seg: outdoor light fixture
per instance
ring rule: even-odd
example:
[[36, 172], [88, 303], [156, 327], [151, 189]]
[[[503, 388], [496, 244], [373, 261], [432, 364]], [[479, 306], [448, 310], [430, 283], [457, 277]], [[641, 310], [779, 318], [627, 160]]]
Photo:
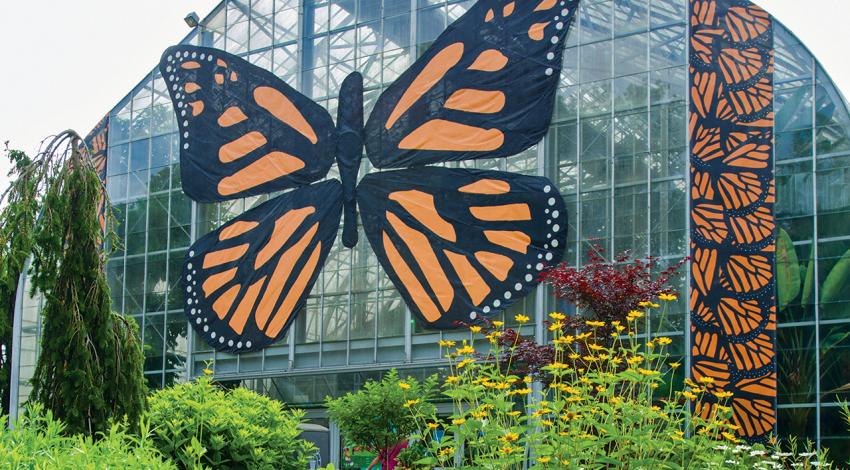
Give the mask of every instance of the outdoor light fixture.
[[193, 11], [193, 12], [189, 13], [184, 19], [185, 22], [188, 26], [193, 28], [198, 26], [200, 21], [199, 17], [197, 13]]

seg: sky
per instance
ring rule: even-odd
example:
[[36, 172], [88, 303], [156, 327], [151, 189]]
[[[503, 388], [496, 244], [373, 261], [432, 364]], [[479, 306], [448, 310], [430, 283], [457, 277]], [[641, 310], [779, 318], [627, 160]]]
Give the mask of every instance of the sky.
[[[202, 18], [217, 4], [219, 0], [50, 0], [39, 2], [0, 0], [0, 49], [3, 65], [0, 69], [0, 145], [10, 140], [10, 147], [35, 153], [43, 139], [70, 127], [83, 136], [155, 66], [162, 51], [182, 39], [190, 30], [182, 18], [193, 10]], [[757, 0], [758, 4], [765, 8], [799, 37], [814, 53], [846, 97], [850, 97], [850, 61], [846, 59], [850, 35], [846, 20], [850, 15], [850, 3], [846, 0]], [[6, 187], [8, 163], [0, 157], [0, 190]]]

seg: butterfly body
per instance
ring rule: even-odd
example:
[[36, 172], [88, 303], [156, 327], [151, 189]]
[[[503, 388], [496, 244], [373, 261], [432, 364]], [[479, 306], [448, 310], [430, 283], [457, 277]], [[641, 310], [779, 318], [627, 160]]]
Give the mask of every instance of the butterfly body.
[[[238, 57], [216, 49], [181, 45], [166, 49], [160, 64], [179, 120], [183, 190], [195, 201], [220, 201], [294, 188], [235, 218], [192, 244], [183, 270], [187, 317], [198, 333], [217, 350], [236, 353], [258, 350], [281, 339], [305, 303], [342, 224], [342, 245], [351, 248], [358, 242], [358, 207], [364, 232], [379, 262], [416, 318], [430, 328], [445, 328], [501, 312], [533, 290], [543, 269], [560, 261], [566, 245], [566, 212], [562, 198], [548, 178], [504, 172], [430, 166], [443, 162], [514, 155], [537, 143], [548, 129], [567, 30], [579, 1], [547, 0], [525, 4], [502, 0], [481, 0], [448, 28], [410, 69], [380, 95], [371, 114], [364, 124], [362, 75], [353, 72], [341, 84], [336, 124], [324, 109], [271, 74]], [[401, 168], [371, 173], [357, 181], [364, 148], [374, 168]], [[321, 181], [336, 160], [341, 178]]]

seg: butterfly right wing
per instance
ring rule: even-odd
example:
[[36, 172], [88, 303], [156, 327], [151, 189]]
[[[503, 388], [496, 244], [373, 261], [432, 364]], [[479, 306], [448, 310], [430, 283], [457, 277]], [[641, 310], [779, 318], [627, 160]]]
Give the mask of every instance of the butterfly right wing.
[[213, 202], [261, 194], [311, 183], [324, 177], [333, 162], [337, 136], [333, 121], [325, 109], [295, 90], [270, 72], [254, 65], [237, 56], [215, 49], [184, 45], [169, 47], [163, 54], [159, 68], [167, 84], [177, 117], [180, 136], [180, 158], [183, 191], [197, 202]]
[[539, 142], [548, 129], [553, 110], [567, 34], [578, 6], [578, 0], [479, 0], [445, 30], [411, 67], [406, 71], [379, 96], [365, 129], [365, 141], [369, 159], [376, 168], [395, 168], [469, 159], [506, 157], [517, 154]]
[[546, 178], [505, 172], [427, 166], [368, 174], [361, 180], [357, 193], [364, 231], [380, 263], [414, 315], [430, 328], [455, 328], [458, 321], [469, 321], [481, 316], [492, 316], [529, 294], [540, 280], [540, 271], [561, 261], [566, 245], [567, 215], [563, 199], [553, 184]]
[[237, 353], [256, 351], [282, 338], [295, 315], [303, 305], [316, 280], [336, 237], [342, 211], [342, 186], [337, 180], [329, 180], [300, 188], [270, 200], [246, 212], [195, 242], [190, 249], [184, 267], [182, 281], [185, 289], [187, 317], [199, 335], [218, 351]]

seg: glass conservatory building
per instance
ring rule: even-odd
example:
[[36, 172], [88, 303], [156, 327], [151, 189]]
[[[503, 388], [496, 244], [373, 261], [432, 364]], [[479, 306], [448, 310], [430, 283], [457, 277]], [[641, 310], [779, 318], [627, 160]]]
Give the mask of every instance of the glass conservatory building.
[[[150, 387], [160, 387], [195, 376], [212, 363], [217, 380], [239, 383], [310, 411], [312, 419], [331, 428], [325, 458], [338, 459], [338, 434], [320, 409], [325, 396], [343, 394], [392, 367], [417, 375], [430, 374], [442, 365], [438, 340], [466, 338], [469, 333], [428, 331], [417, 326], [364, 239], [351, 251], [337, 241], [304, 310], [300, 312], [284, 340], [260, 352], [238, 355], [216, 353], [187, 327], [179, 278], [185, 254], [192, 241], [267, 198], [263, 196], [216, 204], [193, 203], [181, 190], [176, 119], [162, 78], [154, 67], [159, 57], [149, 57], [153, 70], [111, 111], [106, 184], [119, 221], [117, 231], [124, 244], [107, 263], [114, 308], [137, 319], [145, 345], [145, 373]], [[569, 209], [567, 263], [581, 265], [591, 244], [600, 244], [610, 253], [630, 250], [634, 256], [656, 255], [671, 265], [689, 254], [688, 77], [687, 0], [584, 0], [569, 35], [555, 112], [549, 133], [539, 145], [507, 159], [466, 162], [462, 165], [547, 176], [558, 185]], [[787, 256], [788, 275], [780, 279], [777, 321], [778, 433], [808, 438], [830, 448], [834, 458], [847, 460], [850, 439], [837, 402], [850, 399], [850, 228], [850, 118], [847, 103], [809, 51], [783, 26], [775, 23], [775, 158], [777, 226], [792, 240], [795, 254]], [[366, 114], [383, 88], [397, 78], [446, 26], [471, 6], [471, 1], [412, 0], [224, 0], [182, 42], [224, 49], [268, 69], [336, 115], [336, 93], [344, 76], [356, 70], [364, 74]], [[506, 314], [526, 313], [533, 317], [525, 332], [543, 340], [543, 320], [547, 312], [569, 310], [541, 288]], [[664, 324], [653, 327], [678, 340], [676, 352], [686, 357], [688, 266], [684, 265], [678, 289], [682, 294]], [[38, 328], [37, 302], [30, 300], [25, 308], [21, 377], [30, 377], [35, 362]], [[364, 158], [361, 175], [371, 169]]]

